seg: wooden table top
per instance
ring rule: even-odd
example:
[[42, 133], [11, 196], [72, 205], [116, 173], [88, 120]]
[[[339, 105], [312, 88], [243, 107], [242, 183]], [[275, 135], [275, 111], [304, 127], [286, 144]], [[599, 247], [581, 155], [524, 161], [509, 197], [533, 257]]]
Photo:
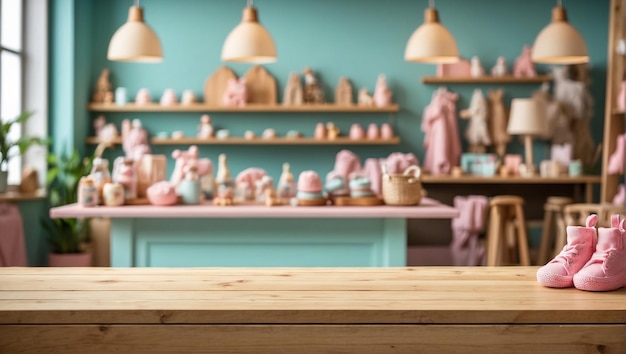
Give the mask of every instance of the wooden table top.
[[80, 217], [142, 218], [417, 218], [448, 219], [458, 216], [458, 210], [435, 200], [427, 198], [423, 198], [422, 202], [416, 206], [290, 206], [289, 205], [268, 207], [263, 205], [238, 205], [225, 207], [213, 205], [209, 203], [198, 205], [157, 206], [151, 205], [132, 205], [116, 207], [101, 206], [97, 207], [82, 207], [76, 204], [71, 204], [50, 209], [50, 217], [55, 218]]
[[74, 324], [97, 323], [173, 324], [214, 323], [224, 324], [293, 323], [321, 324], [372, 323], [406, 324], [427, 323], [478, 324], [487, 323], [624, 323], [626, 316], [626, 300], [624, 289], [598, 293], [569, 289], [553, 289], [542, 287], [535, 279], [537, 267], [411, 267], [389, 268], [94, 268], [16, 268], [0, 268], [0, 324]]

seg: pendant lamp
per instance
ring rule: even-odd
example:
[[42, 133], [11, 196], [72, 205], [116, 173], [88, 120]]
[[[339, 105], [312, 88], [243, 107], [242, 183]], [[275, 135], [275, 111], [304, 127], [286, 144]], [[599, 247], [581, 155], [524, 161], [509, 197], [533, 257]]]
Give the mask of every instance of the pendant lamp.
[[550, 64], [574, 64], [589, 63], [589, 58], [586, 44], [581, 34], [572, 26], [568, 23], [566, 11], [558, 0], [556, 8], [555, 6], [552, 11], [552, 22], [541, 31], [536, 38], [532, 50], [531, 58], [534, 62]]
[[143, 9], [139, 5], [139, 0], [136, 0], [134, 5], [130, 7], [127, 22], [118, 29], [113, 35], [110, 41], [108, 49], [107, 58], [113, 61], [140, 62], [161, 62], [163, 58], [161, 44], [155, 32], [144, 22], [143, 15]]
[[248, 0], [248, 4], [244, 9], [241, 23], [232, 30], [227, 37], [223, 45], [221, 57], [223, 61], [232, 62], [263, 63], [275, 62], [277, 58], [275, 43], [269, 33], [258, 21], [258, 13], [251, 0]]
[[410, 62], [431, 63], [453, 63], [459, 61], [459, 53], [456, 41], [452, 35], [439, 21], [439, 16], [437, 11], [434, 6], [434, 1], [430, 0], [429, 7], [425, 10], [424, 23], [415, 30], [409, 39], [405, 49], [405, 60]]

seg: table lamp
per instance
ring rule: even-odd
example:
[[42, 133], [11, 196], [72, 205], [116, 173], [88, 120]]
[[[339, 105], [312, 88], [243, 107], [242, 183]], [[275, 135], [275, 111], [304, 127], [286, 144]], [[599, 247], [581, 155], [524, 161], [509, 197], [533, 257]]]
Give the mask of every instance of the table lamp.
[[534, 175], [536, 170], [533, 163], [533, 158], [532, 137], [544, 135], [548, 129], [546, 113], [546, 107], [543, 101], [536, 100], [529, 98], [517, 98], [512, 100], [508, 125], [507, 132], [512, 135], [520, 135], [524, 137], [525, 155], [526, 163], [525, 161], [526, 173], [529, 175]]

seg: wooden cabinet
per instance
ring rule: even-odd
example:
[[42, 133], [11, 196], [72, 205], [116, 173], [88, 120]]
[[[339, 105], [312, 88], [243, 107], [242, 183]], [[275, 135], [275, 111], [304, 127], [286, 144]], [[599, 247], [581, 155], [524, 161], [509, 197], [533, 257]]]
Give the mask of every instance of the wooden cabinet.
[[616, 194], [618, 185], [623, 178], [623, 175], [610, 175], [607, 170], [610, 156], [616, 150], [616, 140], [618, 135], [624, 133], [624, 111], [619, 110], [617, 103], [620, 87], [624, 74], [624, 56], [616, 51], [619, 40], [626, 38], [625, 15], [624, 9], [625, 5], [625, 0], [611, 0], [610, 9], [608, 48], [607, 79], [604, 132], [603, 139], [602, 178], [601, 202], [611, 202]]

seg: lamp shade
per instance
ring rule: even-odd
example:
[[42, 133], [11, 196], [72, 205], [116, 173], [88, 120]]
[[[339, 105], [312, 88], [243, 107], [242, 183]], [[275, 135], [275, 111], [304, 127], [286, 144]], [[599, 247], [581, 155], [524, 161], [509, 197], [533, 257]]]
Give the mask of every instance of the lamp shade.
[[439, 22], [439, 18], [437, 10], [433, 8], [426, 8], [424, 23], [415, 30], [409, 39], [405, 49], [405, 60], [411, 62], [434, 63], [453, 63], [459, 61], [459, 53], [456, 41], [450, 32]]
[[548, 128], [545, 103], [542, 101], [529, 98], [517, 98], [512, 100], [508, 125], [507, 130], [508, 133], [514, 135], [521, 135], [538, 136], [545, 135]]
[[552, 17], [552, 22], [541, 31], [536, 38], [532, 50], [531, 58], [534, 62], [550, 64], [579, 64], [589, 62], [589, 58], [586, 44], [581, 34], [572, 26], [568, 23], [565, 9], [560, 6], [553, 8]]
[[259, 24], [257, 11], [253, 6], [244, 7], [242, 22], [233, 29], [227, 37], [223, 45], [221, 57], [223, 61], [232, 62], [265, 63], [275, 62], [277, 60], [276, 47], [274, 42], [270, 34], [264, 27]]
[[147, 25], [143, 22], [143, 11], [141, 7], [137, 6], [131, 6], [129, 10], [128, 21], [115, 32], [110, 41], [108, 49], [107, 58], [112, 61], [147, 62], [161, 62], [163, 57], [161, 44], [155, 32]]

